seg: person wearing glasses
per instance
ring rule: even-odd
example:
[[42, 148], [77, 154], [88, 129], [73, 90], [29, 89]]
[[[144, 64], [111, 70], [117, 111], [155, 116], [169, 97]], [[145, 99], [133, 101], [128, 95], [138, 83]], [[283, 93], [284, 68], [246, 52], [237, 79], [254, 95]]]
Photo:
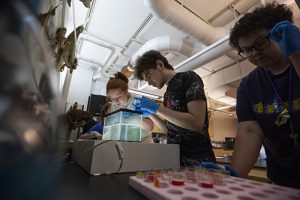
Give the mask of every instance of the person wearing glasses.
[[208, 131], [208, 120], [206, 96], [204, 92], [202, 79], [193, 71], [183, 72], [178, 73], [174, 71], [173, 67], [169, 64], [167, 59], [158, 51], [150, 50], [139, 57], [134, 68], [136, 77], [141, 80], [146, 80], [150, 85], [160, 89], [165, 85], [168, 85], [164, 97], [164, 105], [161, 105], [145, 97], [138, 98], [134, 108], [151, 113], [150, 118], [159, 128], [167, 133], [167, 143], [176, 144], [180, 144], [180, 162], [181, 166], [192, 166], [199, 165], [200, 162], [205, 161], [215, 162], [215, 156], [212, 147]]
[[299, 141], [300, 131], [300, 42], [300, 33], [298, 28], [292, 24], [293, 18], [291, 10], [285, 5], [281, 5], [276, 3], [272, 3], [255, 9], [253, 12], [245, 14], [235, 25], [231, 31], [230, 36], [230, 45], [235, 48], [240, 56], [247, 59], [257, 67], [247, 76], [241, 82], [237, 92], [237, 108], [238, 128], [233, 156], [232, 165], [233, 169], [242, 177], [246, 177], [257, 159], [261, 146], [264, 145], [267, 157], [267, 175], [271, 182], [285, 186], [300, 188], [300, 145]]

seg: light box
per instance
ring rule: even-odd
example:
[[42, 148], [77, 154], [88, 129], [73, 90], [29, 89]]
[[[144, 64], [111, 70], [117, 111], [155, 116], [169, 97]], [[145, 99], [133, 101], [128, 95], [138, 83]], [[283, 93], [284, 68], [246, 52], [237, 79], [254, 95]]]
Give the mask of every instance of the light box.
[[141, 141], [142, 137], [142, 113], [140, 112], [135, 111], [127, 109], [120, 109], [118, 110], [113, 112], [107, 115], [104, 119], [104, 126], [102, 140], [112, 140], [133, 141]]

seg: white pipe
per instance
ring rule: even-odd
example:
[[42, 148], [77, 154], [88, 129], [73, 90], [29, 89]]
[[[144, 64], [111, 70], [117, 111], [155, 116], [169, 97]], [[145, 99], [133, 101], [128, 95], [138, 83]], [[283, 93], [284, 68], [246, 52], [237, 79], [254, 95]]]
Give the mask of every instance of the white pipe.
[[215, 59], [216, 58], [221, 56], [231, 51], [232, 49], [229, 44], [228, 39], [229, 41], [229, 35], [228, 35], [214, 43], [206, 48], [197, 53], [191, 57], [173, 67], [175, 68], [177, 72], [182, 72], [192, 70], [194, 70], [198, 68], [202, 65]]
[[180, 38], [176, 38], [169, 36], [160, 36], [147, 41], [131, 58], [131, 63], [134, 64], [138, 57], [142, 55], [144, 53], [150, 50], [165, 51], [174, 52], [181, 55], [188, 57], [192, 55], [194, 48], [188, 44], [186, 40]]
[[[98, 69], [98, 74], [97, 74], [93, 76], [93, 80], [95, 81], [103, 76], [100, 75], [103, 74], [102, 70], [104, 67], [115, 53], [116, 51], [115, 47], [111, 45], [108, 45], [102, 42], [98, 41], [100, 39], [93, 36], [87, 32], [83, 32], [80, 36], [79, 40], [83, 41], [87, 41], [92, 43], [110, 50], [110, 51], [109, 55], [105, 58], [102, 64], [95, 60], [89, 59], [90, 58], [85, 58], [79, 55], [78, 57], [77, 55], [77, 59], [80, 60], [91, 63], [95, 64], [100, 67]], [[95, 38], [98, 40], [95, 40], [91, 38]]]
[[145, 96], [156, 99], [162, 98], [163, 97], [158, 95], [152, 94], [145, 92], [130, 88], [130, 89], [127, 90], [130, 92], [130, 93], [140, 95]]
[[173, 0], [144, 0], [144, 4], [149, 8], [154, 15], [161, 19], [165, 22], [190, 35], [198, 39], [205, 44], [209, 45], [226, 35], [227, 31], [223, 28], [219, 28], [213, 27], [186, 9], [180, 4]]

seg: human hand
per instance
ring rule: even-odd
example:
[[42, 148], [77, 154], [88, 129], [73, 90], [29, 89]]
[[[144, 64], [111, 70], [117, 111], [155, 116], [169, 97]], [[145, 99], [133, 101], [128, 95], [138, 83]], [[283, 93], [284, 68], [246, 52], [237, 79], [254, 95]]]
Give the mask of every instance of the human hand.
[[294, 25], [288, 21], [286, 21], [288, 20], [277, 23], [268, 33], [271, 39], [277, 42], [278, 42], [279, 46], [286, 56], [289, 56], [300, 50], [300, 32], [298, 28]]
[[91, 134], [93, 136], [92, 139], [101, 140], [102, 138], [102, 136], [99, 132], [95, 131], [91, 131], [90, 135]]
[[228, 172], [231, 176], [240, 177], [240, 175], [233, 169], [231, 165], [229, 165], [225, 164], [224, 167], [226, 169], [224, 169], [216, 164], [212, 162], [202, 162], [200, 165], [201, 167], [209, 169], [218, 170]]
[[135, 105], [135, 106], [140, 108], [142, 111], [146, 111], [150, 113], [156, 114], [157, 111], [160, 105], [157, 103], [156, 103], [152, 100], [148, 98], [143, 96], [142, 98], [136, 97], [133, 98], [138, 101]]
[[136, 111], [141, 112], [143, 117], [149, 117], [151, 113], [146, 110], [142, 110], [139, 106], [139, 105], [132, 103], [132, 108]]

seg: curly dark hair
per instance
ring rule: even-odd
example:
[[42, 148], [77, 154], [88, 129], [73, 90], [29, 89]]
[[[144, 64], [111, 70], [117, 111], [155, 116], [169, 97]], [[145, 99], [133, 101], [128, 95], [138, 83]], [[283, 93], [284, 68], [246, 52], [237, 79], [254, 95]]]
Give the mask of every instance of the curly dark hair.
[[158, 51], [154, 50], [149, 50], [151, 51], [146, 52], [140, 57], [138, 58], [134, 67], [134, 74], [137, 79], [142, 80], [144, 79], [144, 74], [150, 69], [156, 69], [156, 62], [157, 60], [161, 60], [164, 64], [164, 67], [168, 69], [174, 70], [173, 66], [172, 66], [169, 64], [167, 59]]
[[252, 12], [245, 14], [234, 26], [230, 33], [230, 45], [236, 49], [240, 50], [239, 43], [238, 41], [240, 37], [244, 36], [250, 33], [259, 29], [270, 29], [276, 24], [279, 22], [283, 21], [288, 20], [293, 23], [293, 14], [291, 10], [284, 4], [279, 4], [275, 2], [273, 2], [257, 8]]
[[119, 72], [118, 72], [114, 74], [114, 77], [111, 77], [108, 82], [106, 86], [106, 91], [113, 89], [117, 89], [119, 88], [123, 91], [127, 91], [128, 89], [128, 84], [129, 80], [128, 79], [123, 73]]

